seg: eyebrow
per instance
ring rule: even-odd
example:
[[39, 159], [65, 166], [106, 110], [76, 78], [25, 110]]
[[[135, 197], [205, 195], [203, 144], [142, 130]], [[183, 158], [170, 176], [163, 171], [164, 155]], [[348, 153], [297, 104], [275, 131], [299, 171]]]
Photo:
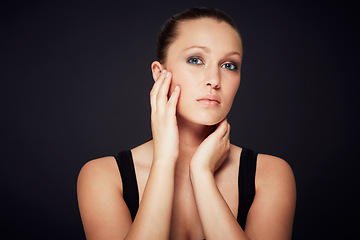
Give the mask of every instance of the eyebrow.
[[[203, 50], [208, 53], [212, 52], [211, 51], [208, 47], [204, 46], [197, 45], [191, 46], [183, 50], [186, 51], [193, 48], [199, 48]], [[235, 51], [231, 52], [228, 53], [224, 55], [226, 56], [235, 55], [239, 55], [240, 57], [242, 56], [239, 52]]]
[[193, 45], [195, 46], [191, 46], [183, 50], [186, 51], [193, 48], [199, 48], [204, 50], [204, 51], [209, 53], [210, 51], [211, 50], [207, 47], [205, 46]]

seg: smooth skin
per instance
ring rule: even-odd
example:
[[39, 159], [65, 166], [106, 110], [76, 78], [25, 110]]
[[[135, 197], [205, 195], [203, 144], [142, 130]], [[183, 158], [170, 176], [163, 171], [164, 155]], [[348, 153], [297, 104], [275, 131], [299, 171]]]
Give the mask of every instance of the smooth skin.
[[[115, 160], [112, 156], [89, 161], [81, 170], [78, 179], [78, 200], [82, 221], [87, 239], [261, 239], [290, 239], [291, 237], [296, 198], [295, 180], [290, 166], [283, 159], [259, 153], [255, 178], [256, 194], [248, 215], [245, 230], [236, 221], [238, 206], [238, 192], [237, 179], [242, 149], [230, 143], [230, 126], [226, 118], [240, 82], [241, 44], [238, 34], [228, 24], [210, 19], [198, 19], [180, 23], [179, 37], [169, 46], [166, 63], [162, 64], [156, 61], [151, 66], [155, 82], [150, 94], [151, 112], [151, 123], [153, 139], [131, 150], [133, 156], [139, 191], [140, 202], [138, 212], [133, 223], [122, 195], [122, 180]], [[207, 94], [216, 95], [220, 100], [221, 104], [209, 105], [197, 100]]]

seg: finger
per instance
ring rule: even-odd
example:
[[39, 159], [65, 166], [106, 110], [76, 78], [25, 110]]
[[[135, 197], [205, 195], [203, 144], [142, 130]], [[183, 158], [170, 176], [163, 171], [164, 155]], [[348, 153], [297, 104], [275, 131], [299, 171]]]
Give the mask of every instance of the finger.
[[156, 99], [160, 88], [165, 77], [165, 72], [167, 71], [163, 70], [155, 82], [152, 89], [150, 93], [150, 102], [152, 109], [152, 110], [156, 110]]
[[176, 113], [176, 108], [178, 101], [180, 93], [180, 87], [178, 86], [176, 86], [174, 90], [169, 99], [168, 104], [169, 108], [168, 113], [171, 115], [175, 115]]
[[158, 93], [156, 97], [156, 101], [157, 107], [164, 107], [168, 100], [168, 95], [170, 84], [171, 75], [170, 72], [167, 72], [165, 78], [162, 83], [159, 89]]
[[163, 70], [155, 81], [155, 82], [151, 91], [153, 91], [151, 92], [155, 94], [153, 95], [156, 95], [158, 91], [161, 86], [162, 82], [165, 77], [166, 70]]
[[165, 75], [166, 71], [164, 70], [163, 70], [156, 80], [155, 81], [155, 82], [151, 91], [152, 94], [156, 96], [158, 92], [165, 77]]
[[220, 141], [222, 140], [224, 135], [225, 135], [226, 131], [226, 127], [224, 123], [224, 120], [222, 120], [222, 121], [218, 123], [216, 128], [214, 132], [209, 135], [208, 138], [211, 138], [216, 139]]
[[225, 139], [229, 140], [230, 138], [229, 139], [230, 133], [230, 131], [231, 127], [229, 123], [227, 123], [227, 130], [225, 135], [224, 136]]
[[219, 138], [222, 139], [225, 137], [228, 132], [228, 123], [226, 118], [220, 122], [215, 132], [217, 133]]

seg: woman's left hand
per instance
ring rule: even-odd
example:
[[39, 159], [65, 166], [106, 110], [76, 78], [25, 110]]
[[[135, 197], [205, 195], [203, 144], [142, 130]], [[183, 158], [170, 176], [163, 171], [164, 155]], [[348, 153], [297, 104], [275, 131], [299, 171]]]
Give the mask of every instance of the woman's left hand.
[[230, 131], [230, 126], [227, 121], [227, 119], [225, 119], [220, 122], [215, 131], [211, 134], [202, 142], [193, 156], [191, 161], [190, 166], [191, 171], [198, 170], [202, 170], [209, 171], [213, 174], [221, 165], [228, 156], [230, 149], [230, 141], [229, 137]]

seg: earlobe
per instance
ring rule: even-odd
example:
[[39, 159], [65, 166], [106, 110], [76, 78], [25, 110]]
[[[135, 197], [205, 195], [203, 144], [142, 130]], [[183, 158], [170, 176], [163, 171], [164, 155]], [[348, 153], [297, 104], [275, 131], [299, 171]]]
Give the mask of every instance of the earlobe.
[[153, 63], [152, 61], [151, 68], [154, 81], [156, 81], [160, 75], [162, 70], [164, 70], [165, 69], [159, 61], [154, 61]]

